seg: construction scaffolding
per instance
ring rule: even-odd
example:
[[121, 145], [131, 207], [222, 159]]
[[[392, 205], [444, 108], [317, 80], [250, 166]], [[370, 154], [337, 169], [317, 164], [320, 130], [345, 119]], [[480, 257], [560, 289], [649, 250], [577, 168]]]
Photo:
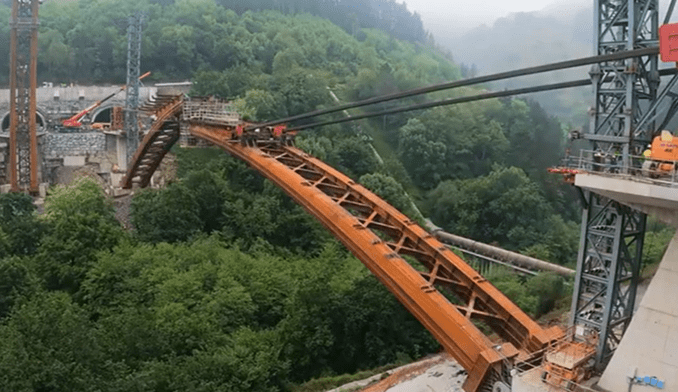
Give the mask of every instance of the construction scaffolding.
[[236, 112], [233, 106], [229, 103], [212, 99], [207, 100], [199, 100], [185, 101], [183, 112], [183, 120], [189, 122], [195, 122], [206, 123], [216, 125], [220, 125], [235, 126], [241, 123], [240, 115]]
[[[600, 336], [594, 362], [598, 370], [604, 369], [618, 345], [630, 321], [633, 312], [642, 252], [646, 218], [644, 214], [601, 196], [583, 191], [584, 206], [580, 244], [577, 264], [570, 322], [579, 336], [594, 331]], [[620, 171], [625, 175], [630, 171], [634, 155], [640, 155], [652, 137], [655, 122], [646, 121], [642, 133], [638, 126], [656, 101], [659, 78], [657, 52], [647, 55], [597, 63], [590, 71], [595, 99], [591, 112], [591, 127], [583, 137], [591, 142], [592, 150], [603, 156], [618, 157]], [[597, 25], [594, 40], [596, 55], [604, 55], [655, 47], [658, 39], [658, 0], [596, 0], [594, 10]]]
[[12, 192], [24, 191], [37, 192], [39, 184], [37, 131], [36, 133], [36, 116], [37, 58], [38, 12], [39, 0], [14, 0], [12, 6], [10, 45], [10, 122], [8, 147], [9, 151], [9, 162], [8, 167], [10, 188]]
[[127, 84], [126, 85], [126, 93], [124, 123], [124, 128], [126, 132], [127, 154], [127, 161], [131, 160], [139, 144], [139, 134], [138, 115], [139, 99], [141, 43], [142, 25], [144, 17], [143, 13], [138, 12], [129, 17], [128, 34]]

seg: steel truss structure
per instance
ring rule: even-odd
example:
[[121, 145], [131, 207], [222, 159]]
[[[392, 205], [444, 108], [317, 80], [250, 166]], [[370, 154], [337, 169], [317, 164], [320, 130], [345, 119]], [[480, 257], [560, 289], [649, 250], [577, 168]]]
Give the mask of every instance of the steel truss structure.
[[[361, 261], [432, 334], [441, 344], [470, 374], [463, 387], [466, 392], [492, 392], [499, 386], [509, 388], [511, 375], [510, 370], [516, 363], [537, 363], [549, 344], [563, 337], [563, 331], [556, 327], [545, 330], [448, 248], [414, 222], [360, 185], [323, 162], [280, 140], [265, 138], [247, 144], [237, 138], [237, 128], [228, 123], [216, 125], [210, 120], [189, 120], [189, 132], [194, 136], [217, 145], [248, 164], [283, 190], [315, 217]], [[150, 177], [174, 139], [169, 131], [183, 110], [181, 97], [164, 97], [154, 108], [155, 121], [138, 149], [123, 181], [125, 187], [148, 184]], [[494, 332], [503, 342], [491, 341], [474, 323], [482, 323]]]
[[127, 154], [127, 161], [131, 160], [139, 144], [138, 106], [139, 106], [140, 67], [141, 45], [142, 25], [144, 17], [141, 12], [138, 12], [129, 17], [128, 32], [128, 47], [127, 70], [126, 97], [125, 103], [124, 128], [126, 132]]
[[13, 192], [24, 191], [37, 192], [39, 184], [37, 130], [36, 118], [37, 104], [36, 98], [37, 76], [37, 58], [38, 14], [39, 0], [14, 0], [12, 6], [10, 45], [10, 106], [9, 151], [9, 163], [8, 167], [10, 187]]
[[[659, 85], [658, 58], [656, 54], [622, 60], [603, 62], [593, 66], [590, 73], [593, 83], [595, 100], [592, 115], [589, 134], [584, 136], [602, 151], [620, 155], [625, 163], [624, 167], [628, 169], [630, 161], [629, 155], [640, 155], [649, 141], [651, 135], [639, 134], [635, 129], [648, 107], [655, 102]], [[656, 47], [658, 38], [658, 0], [596, 0], [594, 11], [597, 33], [594, 38], [598, 55], [627, 51], [649, 47]]]
[[[640, 267], [646, 216], [641, 213], [599, 196], [585, 193], [581, 236], [572, 306], [571, 322], [581, 334], [594, 331], [599, 335], [595, 366], [601, 371], [610, 359], [629, 323], [635, 303], [635, 294]], [[594, 89], [595, 102], [591, 110], [591, 122], [589, 132], [583, 137], [592, 142], [594, 150], [603, 155], [620, 159], [619, 166], [627, 174], [631, 169], [631, 155], [640, 155], [651, 138], [651, 132], [641, 132], [637, 127], [655, 103], [659, 84], [658, 59], [656, 53], [622, 60], [603, 62], [593, 66], [590, 73]], [[595, 0], [594, 12], [596, 31], [594, 36], [597, 55], [601, 55], [656, 46], [658, 38], [658, 0]], [[650, 128], [655, 124], [647, 123]]]
[[582, 223], [582, 234], [580, 243], [571, 317], [580, 334], [584, 335], [582, 328], [597, 331], [599, 342], [595, 358], [600, 371], [607, 364], [631, 320], [634, 306], [642, 253], [646, 216], [628, 207], [593, 193], [587, 192], [585, 198], [587, 204], [584, 209]]

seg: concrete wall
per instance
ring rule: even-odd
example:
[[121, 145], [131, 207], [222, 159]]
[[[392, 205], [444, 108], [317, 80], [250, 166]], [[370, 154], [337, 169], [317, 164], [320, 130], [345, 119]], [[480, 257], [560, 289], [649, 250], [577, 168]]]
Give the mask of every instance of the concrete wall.
[[678, 283], [678, 233], [673, 238], [661, 262], [658, 270], [651, 282], [620, 344], [598, 384], [607, 391], [655, 391], [659, 388], [643, 384], [629, 384], [629, 376], [644, 377], [654, 377], [664, 382], [664, 390], [678, 392]]
[[48, 133], [42, 136], [42, 144], [45, 157], [49, 158], [71, 156], [82, 156], [100, 154], [106, 152], [106, 135], [100, 132], [91, 132], [87, 133]]
[[[59, 101], [79, 101], [82, 94], [84, 101], [93, 103], [104, 98], [109, 95], [119, 90], [120, 86], [70, 86], [68, 87], [51, 87], [49, 88], [41, 87], [36, 90], [38, 103], [50, 102], [54, 102], [55, 93], [59, 95]], [[140, 101], [145, 101], [155, 94], [157, 90], [155, 87], [140, 87]], [[0, 89], [0, 106], [9, 108], [9, 89]], [[120, 98], [124, 101], [125, 91], [119, 93], [116, 97]]]

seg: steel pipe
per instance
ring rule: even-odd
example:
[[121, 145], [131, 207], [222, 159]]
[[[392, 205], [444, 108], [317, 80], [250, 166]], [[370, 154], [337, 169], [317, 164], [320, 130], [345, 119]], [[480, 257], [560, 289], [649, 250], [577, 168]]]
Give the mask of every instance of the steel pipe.
[[523, 268], [554, 272], [564, 277], [570, 277], [574, 276], [575, 271], [571, 269], [555, 264], [493, 246], [470, 239], [445, 232], [438, 228], [434, 228], [431, 233], [439, 240], [449, 245], [463, 249], [470, 250], [485, 256], [502, 261], [508, 262]]

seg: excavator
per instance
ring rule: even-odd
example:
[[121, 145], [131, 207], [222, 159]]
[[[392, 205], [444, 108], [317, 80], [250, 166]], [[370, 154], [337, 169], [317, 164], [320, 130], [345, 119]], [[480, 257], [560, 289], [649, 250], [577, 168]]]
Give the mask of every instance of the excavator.
[[[69, 130], [73, 130], [82, 127], [83, 123], [81, 121], [83, 117], [90, 113], [95, 109], [101, 106], [101, 105], [115, 96], [119, 93], [125, 90], [126, 86], [122, 86], [120, 89], [100, 100], [91, 105], [79, 112], [73, 116], [63, 121], [62, 124], [63, 127]], [[143, 79], [152, 73], [149, 71], [139, 77], [139, 81]]]

